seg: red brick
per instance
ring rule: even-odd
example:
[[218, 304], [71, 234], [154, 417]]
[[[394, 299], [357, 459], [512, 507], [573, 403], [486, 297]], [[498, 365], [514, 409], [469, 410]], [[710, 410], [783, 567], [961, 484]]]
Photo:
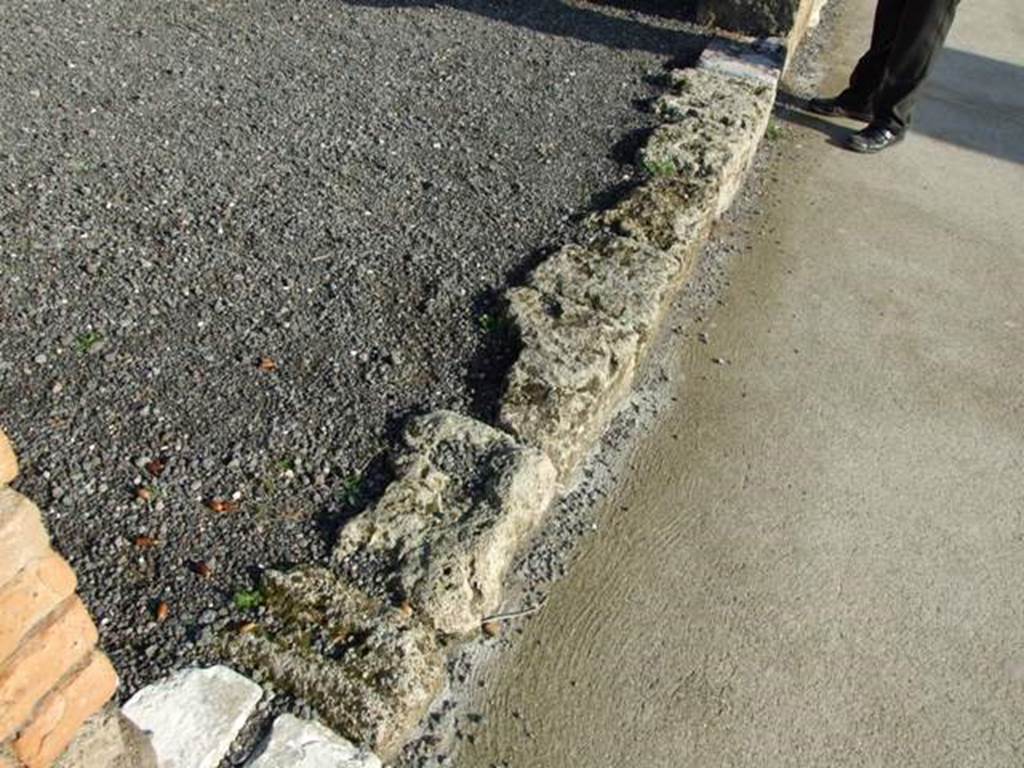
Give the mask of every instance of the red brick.
[[0, 487], [0, 589], [8, 582], [29, 562], [46, 554], [49, 550], [49, 538], [42, 521], [38, 508], [29, 500], [10, 488]]
[[18, 475], [18, 466], [16, 456], [9, 440], [3, 430], [0, 430], [0, 485], [8, 484]]
[[51, 551], [46, 555], [30, 562], [10, 581], [0, 589], [0, 663], [12, 653], [21, 639], [63, 601], [74, 593], [77, 581], [74, 572], [60, 556]]
[[14, 745], [15, 754], [29, 768], [45, 768], [61, 755], [85, 720], [100, 709], [110, 698], [116, 689], [118, 682], [116, 674], [108, 659], [101, 653], [93, 652], [85, 666], [67, 679], [43, 701], [34, 714], [31, 722], [20, 730]]
[[34, 708], [68, 671], [83, 661], [96, 642], [98, 633], [84, 606], [77, 597], [72, 597], [25, 639], [17, 651], [0, 664], [0, 740], [5, 739], [28, 720]]

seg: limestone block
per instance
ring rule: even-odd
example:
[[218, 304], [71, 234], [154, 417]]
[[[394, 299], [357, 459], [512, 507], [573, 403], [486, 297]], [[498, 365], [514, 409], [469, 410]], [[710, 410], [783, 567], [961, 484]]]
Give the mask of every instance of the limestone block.
[[667, 172], [638, 188], [615, 206], [598, 217], [597, 222], [612, 232], [658, 249], [675, 253], [679, 259], [689, 259], [701, 244], [714, 217], [715, 201], [707, 179], [683, 177], [677, 174], [676, 166], [669, 159], [664, 167]]
[[159, 768], [216, 768], [228, 752], [233, 741], [255, 709], [262, 696], [262, 687], [223, 665], [203, 669], [193, 668], [179, 671], [165, 679], [138, 691], [123, 707], [124, 715], [150, 737]]
[[723, 39], [715, 39], [701, 53], [697, 65], [698, 69], [714, 71], [724, 75], [753, 80], [771, 89], [775, 88], [781, 75], [786, 53], [782, 40], [764, 40], [752, 45], [734, 42]]
[[356, 747], [317, 722], [302, 720], [286, 713], [276, 719], [266, 743], [255, 757], [247, 764], [247, 768], [381, 768], [381, 763], [374, 755]]
[[585, 306], [627, 325], [637, 333], [642, 344], [650, 341], [667, 300], [688, 270], [690, 260], [681, 258], [679, 253], [660, 250], [628, 238], [617, 237], [583, 247], [574, 245], [567, 246], [539, 266], [530, 276], [529, 285], [548, 297], [558, 297], [566, 301]]
[[376, 601], [326, 568], [301, 568], [289, 573], [267, 572], [264, 578], [264, 614], [259, 627], [226, 640], [225, 651], [260, 679], [270, 679], [276, 687], [309, 701], [326, 724], [354, 743], [370, 749], [387, 760], [408, 739], [444, 683], [444, 661], [433, 629], [416, 616]]
[[335, 553], [341, 561], [353, 555], [385, 560], [397, 570], [400, 593], [419, 614], [443, 633], [459, 635], [478, 630], [482, 619], [501, 604], [503, 578], [519, 546], [545, 514], [555, 491], [556, 472], [549, 459], [536, 449], [519, 444], [507, 434], [468, 417], [441, 410], [413, 421], [405, 433], [405, 446], [395, 460], [396, 478], [375, 506], [350, 522], [341, 532]]
[[766, 84], [755, 78], [737, 77], [712, 69], [679, 70], [674, 76], [674, 92], [661, 96], [656, 105], [657, 112], [669, 122], [656, 129], [641, 153], [641, 162], [645, 167], [667, 175], [676, 175], [704, 188], [712, 218], [716, 218], [727, 209], [740, 187], [769, 120], [775, 93], [774, 84]]
[[549, 456], [563, 478], [567, 475], [602, 432], [632, 383], [639, 347], [639, 334], [627, 325], [579, 304], [558, 302], [532, 288], [519, 288], [508, 292], [509, 311], [520, 332], [523, 348], [509, 375], [500, 413], [500, 421], [521, 440], [540, 449]]

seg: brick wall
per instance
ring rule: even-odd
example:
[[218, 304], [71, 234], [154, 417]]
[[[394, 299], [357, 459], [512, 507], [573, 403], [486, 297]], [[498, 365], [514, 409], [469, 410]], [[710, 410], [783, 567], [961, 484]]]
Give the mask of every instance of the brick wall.
[[37, 506], [8, 486], [17, 476], [17, 460], [7, 436], [0, 429], [0, 768], [49, 767], [61, 755], [85, 720], [102, 709], [117, 688], [117, 677], [108, 659], [96, 648], [97, 630], [75, 591], [77, 582], [72, 568], [52, 549]]

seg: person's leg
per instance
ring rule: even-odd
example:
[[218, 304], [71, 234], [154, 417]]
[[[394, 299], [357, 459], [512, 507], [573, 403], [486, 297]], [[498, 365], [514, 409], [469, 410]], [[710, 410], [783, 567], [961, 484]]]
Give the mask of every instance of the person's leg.
[[904, 132], [909, 125], [914, 104], [936, 54], [941, 48], [954, 18], [958, 0], [907, 0], [896, 37], [892, 44], [882, 81], [875, 93], [874, 106], [875, 122], [894, 132]]
[[886, 62], [899, 29], [899, 23], [907, 0], [878, 0], [875, 13], [869, 50], [863, 55], [852, 72], [848, 87], [835, 98], [811, 98], [806, 105], [809, 111], [832, 117], [845, 117], [870, 122], [873, 118], [873, 95], [883, 80]]
[[878, 88], [882, 85], [890, 55], [900, 30], [900, 26], [906, 6], [913, 0], [879, 0], [875, 12], [870, 46], [868, 51], [860, 59], [851, 74], [848, 87], [837, 97], [838, 101], [870, 113], [873, 106], [874, 96]]

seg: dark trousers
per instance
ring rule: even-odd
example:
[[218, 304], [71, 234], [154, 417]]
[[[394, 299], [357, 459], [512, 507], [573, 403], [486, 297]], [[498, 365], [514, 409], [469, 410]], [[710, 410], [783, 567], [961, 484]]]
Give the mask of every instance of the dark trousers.
[[905, 130], [909, 125], [914, 104], [935, 56], [941, 48], [954, 17], [958, 0], [878, 0], [875, 16], [870, 49], [860, 60], [852, 73], [849, 86], [840, 98], [843, 102], [874, 114], [875, 122], [897, 132]]

